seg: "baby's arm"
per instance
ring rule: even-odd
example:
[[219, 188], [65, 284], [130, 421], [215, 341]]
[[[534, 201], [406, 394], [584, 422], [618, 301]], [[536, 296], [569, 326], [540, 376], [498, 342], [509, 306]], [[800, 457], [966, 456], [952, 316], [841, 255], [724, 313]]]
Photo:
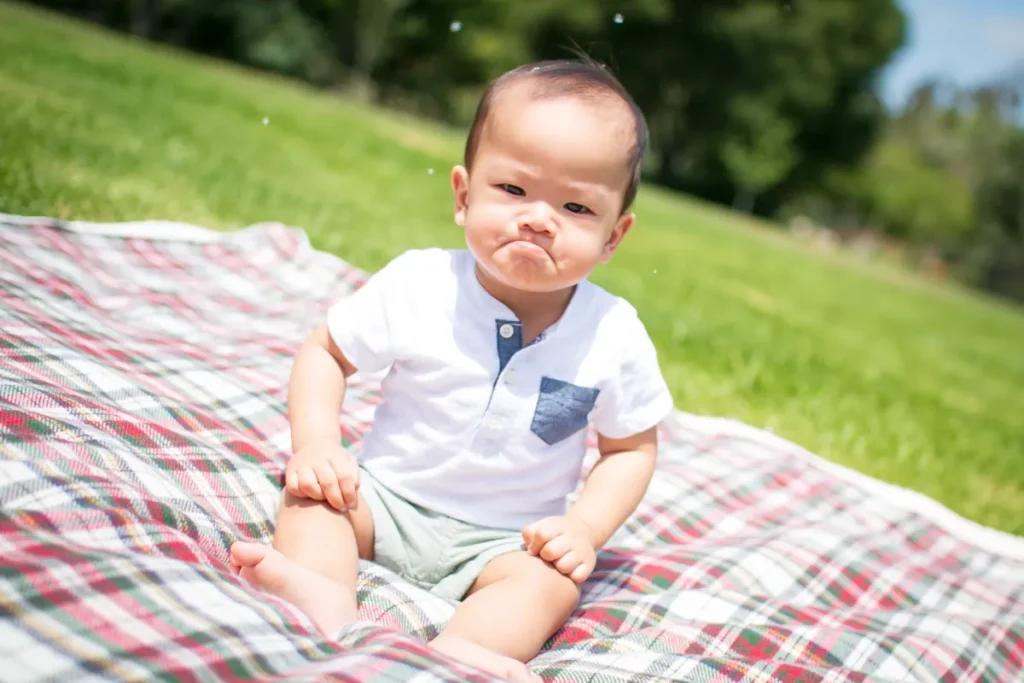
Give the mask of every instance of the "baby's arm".
[[578, 583], [585, 581], [593, 570], [596, 562], [596, 553], [637, 508], [644, 495], [653, 475], [657, 453], [656, 426], [629, 437], [615, 439], [599, 436], [600, 458], [588, 476], [577, 502], [564, 516], [546, 518], [524, 528], [523, 536], [528, 552], [549, 562], [560, 572]]
[[293, 495], [328, 501], [336, 509], [344, 511], [357, 504], [358, 466], [355, 458], [342, 447], [339, 422], [348, 377], [356, 372], [375, 373], [395, 363], [395, 345], [392, 338], [393, 323], [406, 315], [405, 307], [417, 305], [411, 293], [422, 277], [420, 264], [424, 257], [422, 252], [407, 252], [393, 260], [350, 294], [339, 299], [327, 312], [327, 320], [312, 333], [298, 354], [289, 385], [289, 413], [294, 453], [286, 477], [287, 488]]
[[311, 333], [297, 354], [290, 377], [288, 406], [293, 452], [286, 469], [285, 488], [294, 496], [327, 502], [337, 510], [343, 511], [355, 505], [358, 499], [358, 472], [354, 459], [341, 445], [339, 419], [349, 376], [356, 371], [334, 342], [326, 325], [322, 324]]
[[600, 549], [634, 512], [644, 496], [654, 473], [657, 456], [657, 436], [656, 427], [632, 436], [617, 440], [599, 435], [598, 446], [601, 456], [588, 476], [578, 500], [568, 513], [586, 525], [591, 531], [594, 550]]
[[355, 372], [355, 368], [348, 362], [331, 337], [326, 324], [321, 324], [307, 338], [297, 355], [291, 373], [289, 385], [288, 406], [293, 452], [298, 452], [311, 442], [320, 439], [329, 439], [336, 443], [340, 439], [338, 418], [340, 414], [347, 385], [346, 378]]
[[596, 553], [636, 509], [645, 494], [654, 473], [657, 455], [657, 426], [673, 410], [673, 400], [659, 367], [657, 352], [642, 323], [630, 306], [614, 322], [614, 335], [609, 338], [619, 345], [619, 363], [609, 369], [613, 375], [602, 386], [591, 416], [593, 424], [599, 436], [598, 447], [601, 457], [590, 473], [577, 501], [564, 516], [546, 518], [526, 527], [522, 532], [528, 551], [551, 563], [558, 571], [579, 583], [588, 578], [596, 562]]

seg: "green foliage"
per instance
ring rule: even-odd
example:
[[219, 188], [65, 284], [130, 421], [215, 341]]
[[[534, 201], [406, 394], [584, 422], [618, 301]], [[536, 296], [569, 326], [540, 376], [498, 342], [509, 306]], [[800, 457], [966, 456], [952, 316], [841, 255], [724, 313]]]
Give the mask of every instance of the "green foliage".
[[866, 189], [867, 208], [873, 215], [882, 217], [887, 233], [920, 243], [940, 241], [944, 238], [961, 236], [974, 228], [974, 210], [971, 190], [966, 184], [937, 167], [922, 161], [911, 147], [899, 141], [893, 141], [879, 146], [871, 156], [864, 172], [870, 179]]
[[995, 226], [1008, 237], [1024, 241], [1024, 130], [1012, 130], [1001, 154], [981, 185], [979, 192], [981, 199], [983, 222]]
[[[595, 281], [634, 301], [654, 340], [678, 408], [692, 413], [731, 416], [773, 430], [835, 461], [925, 493], [980, 522], [1024, 534], [1024, 421], [1020, 389], [1024, 382], [1024, 318], [1018, 310], [838, 254], [822, 255], [736, 215], [646, 186], [637, 201], [638, 222], [611, 263], [595, 272]], [[460, 159], [464, 133], [223, 65], [111, 38], [107, 33], [0, 2], [0, 211], [96, 220], [173, 219], [227, 229], [274, 219], [306, 229], [315, 245], [371, 271], [405, 248], [460, 245], [463, 237], [453, 222], [447, 170]]]
[[904, 110], [890, 121], [874, 149], [856, 169], [832, 170], [825, 175], [820, 190], [793, 204], [789, 212], [795, 213], [799, 204], [817, 205], [817, 220], [833, 226], [881, 228], [888, 234], [917, 246], [929, 245], [941, 249], [956, 274], [966, 282], [1024, 301], [1024, 158], [1023, 131], [1016, 124], [1024, 82], [986, 86], [970, 90], [943, 88], [936, 84], [924, 84], [910, 98]]
[[1010, 135], [1000, 155], [979, 187], [979, 238], [968, 253], [974, 261], [974, 274], [987, 289], [1024, 301], [1024, 130], [1015, 130]]
[[245, 62], [260, 68], [317, 82], [324, 82], [329, 78], [331, 71], [326, 55], [326, 41], [320, 28], [288, 0], [268, 0], [262, 3], [255, 4], [238, 14], [237, 28], [241, 59]]
[[447, 121], [461, 121], [468, 118], [482, 85], [501, 72], [530, 58], [523, 39], [525, 28], [521, 26], [509, 0], [470, 3], [459, 0], [411, 0], [402, 15], [395, 20], [387, 45], [387, 52], [373, 70], [372, 77], [381, 90], [382, 99], [387, 102], [409, 103], [407, 107]]
[[343, 85], [370, 98], [451, 122], [466, 122], [482, 84], [514, 65], [541, 57], [566, 57], [577, 46], [612, 65], [648, 115], [652, 128], [654, 179], [724, 203], [745, 196], [740, 203], [770, 214], [792, 193], [817, 185], [825, 168], [854, 164], [866, 152], [884, 115], [872, 89], [872, 79], [902, 42], [903, 18], [894, 0], [581, 0], [572, 4], [555, 0], [223, 0], [214, 4], [202, 0], [35, 0], [151, 37], [327, 85]]
[[[784, 197], [805, 186], [817, 186], [824, 168], [855, 163], [869, 147], [884, 115], [873, 90], [873, 78], [903, 41], [903, 16], [892, 0], [831, 0], [827, 3], [771, 0], [667, 0], [656, 2], [599, 3], [607, 12], [599, 24], [568, 15], [542, 25], [534, 42], [536, 52], [549, 56], [565, 53], [562, 47], [570, 36], [612, 62], [651, 120], [653, 148], [658, 166], [652, 174], [659, 182], [723, 202], [731, 201], [740, 189], [754, 189], [767, 195], [759, 210], [770, 213]], [[608, 20], [616, 7], [625, 7], [621, 26]]]
[[754, 99], [738, 97], [732, 101], [732, 120], [737, 122], [738, 134], [727, 136], [722, 146], [721, 161], [730, 173], [737, 187], [738, 197], [747, 196], [745, 200], [736, 202], [735, 207], [747, 211], [753, 210], [756, 195], [782, 180], [798, 160], [793, 148], [794, 134], [792, 123]]

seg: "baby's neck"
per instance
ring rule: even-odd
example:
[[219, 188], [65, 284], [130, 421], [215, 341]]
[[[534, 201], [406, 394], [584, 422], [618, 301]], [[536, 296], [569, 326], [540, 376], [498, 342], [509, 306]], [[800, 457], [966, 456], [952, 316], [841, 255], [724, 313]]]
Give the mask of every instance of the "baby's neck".
[[524, 343], [528, 343], [539, 334], [559, 320], [567, 308], [576, 290], [576, 286], [550, 292], [529, 292], [507, 287], [486, 277], [477, 269], [476, 275], [479, 282], [488, 293], [510, 309], [523, 325]]

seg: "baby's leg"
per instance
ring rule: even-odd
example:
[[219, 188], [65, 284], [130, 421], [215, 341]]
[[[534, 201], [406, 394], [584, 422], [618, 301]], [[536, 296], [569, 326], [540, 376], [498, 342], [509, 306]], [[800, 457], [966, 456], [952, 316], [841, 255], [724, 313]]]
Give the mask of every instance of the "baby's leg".
[[459, 643], [468, 641], [491, 651], [522, 662], [532, 659], [555, 631], [565, 622], [577, 605], [580, 593], [575, 583], [539, 558], [523, 552], [514, 552], [497, 557], [487, 565], [443, 631], [431, 644], [437, 648], [458, 657]]
[[231, 561], [243, 577], [262, 588], [292, 603], [310, 617], [326, 635], [332, 636], [343, 624], [356, 620], [356, 585], [359, 556], [372, 560], [373, 524], [369, 510], [361, 495], [357, 509], [342, 515], [325, 503], [298, 498], [285, 491], [279, 513], [272, 548], [262, 544], [238, 542], [231, 546]]

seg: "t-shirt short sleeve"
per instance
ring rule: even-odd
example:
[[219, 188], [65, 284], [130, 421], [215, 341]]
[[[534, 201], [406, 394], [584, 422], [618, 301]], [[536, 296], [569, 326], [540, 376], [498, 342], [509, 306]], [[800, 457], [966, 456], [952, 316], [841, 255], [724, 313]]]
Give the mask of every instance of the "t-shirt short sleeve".
[[593, 424], [599, 434], [609, 438], [625, 438], [647, 430], [661, 422], [674, 408], [673, 399], [661, 372], [656, 349], [643, 324], [633, 311], [622, 324], [616, 326], [619, 363], [600, 393], [593, 414]]
[[398, 339], [396, 326], [402, 307], [408, 303], [409, 288], [416, 286], [416, 252], [406, 252], [396, 257], [383, 268], [374, 274], [357, 290], [333, 304], [327, 312], [327, 325], [330, 336], [349, 362], [363, 373], [375, 373], [391, 365], [395, 360]]

